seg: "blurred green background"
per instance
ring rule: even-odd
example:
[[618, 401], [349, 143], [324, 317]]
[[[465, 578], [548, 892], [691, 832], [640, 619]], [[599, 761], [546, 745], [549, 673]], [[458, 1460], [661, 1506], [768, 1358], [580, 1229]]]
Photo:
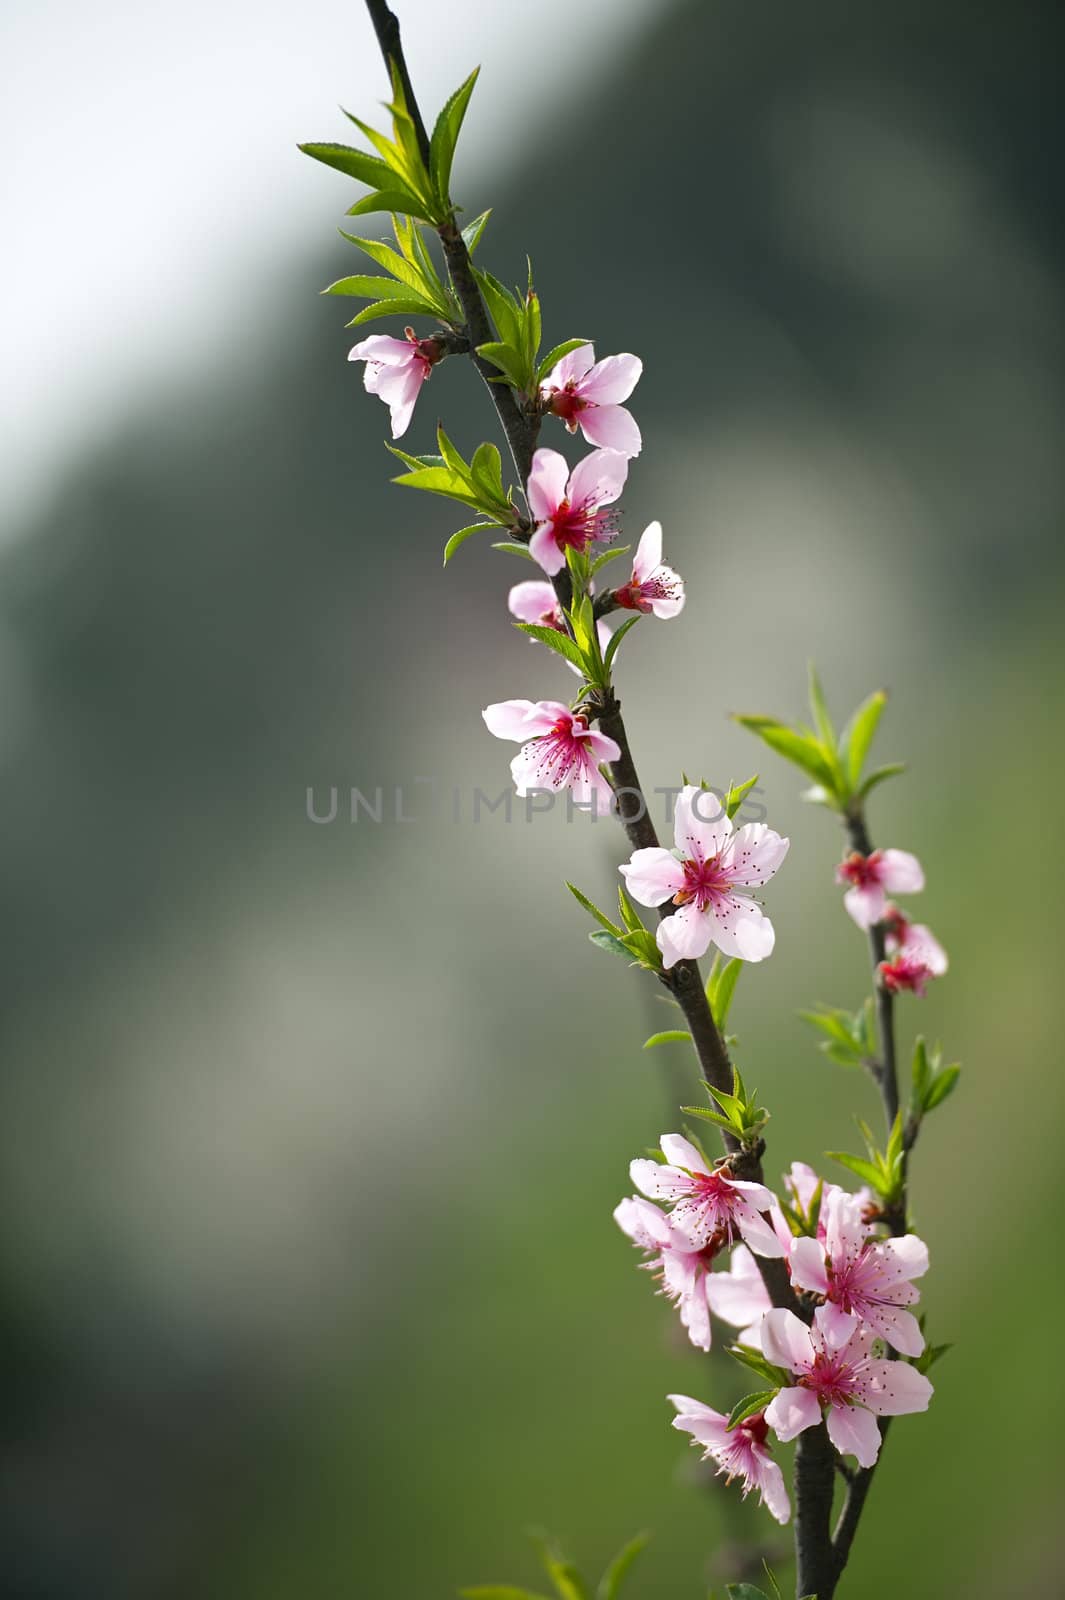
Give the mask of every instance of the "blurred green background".
[[[642, 1038], [668, 1021], [650, 982], [596, 952], [562, 879], [609, 897], [622, 840], [608, 825], [470, 815], [474, 787], [498, 795], [512, 751], [487, 736], [478, 713], [487, 700], [568, 695], [566, 668], [512, 634], [503, 596], [525, 569], [471, 542], [444, 574], [439, 552], [461, 516], [389, 487], [384, 414], [347, 363], [342, 303], [315, 297], [353, 258], [329, 232], [355, 193], [305, 164], [325, 199], [319, 228], [218, 308], [228, 332], [178, 386], [131, 394], [126, 420], [69, 462], [0, 551], [6, 945], [0, 1132], [5, 1177], [0, 1272], [6, 1361], [4, 1592], [23, 1597], [447, 1596], [461, 1583], [536, 1580], [526, 1525], [550, 1527], [591, 1571], [637, 1528], [655, 1530], [632, 1599], [692, 1600], [738, 1570], [752, 1542], [778, 1549], [774, 1524], [701, 1473], [663, 1398], [678, 1389], [721, 1404], [747, 1387], [726, 1357], [691, 1351], [611, 1220], [630, 1157], [672, 1125], [695, 1080], [682, 1051], [641, 1053]], [[923, 1296], [935, 1340], [954, 1340], [931, 1412], [893, 1429], [844, 1595], [1063, 1595], [1055, 1332], [1063, 1307], [1053, 1230], [1061, 1199], [1057, 844], [1025, 852], [1056, 814], [1061, 694], [1062, 349], [1059, 10], [1051, 5], [689, 3], [650, 6], [618, 61], [592, 50], [546, 117], [539, 89], [570, 47], [564, 18], [547, 37], [527, 10], [512, 75], [481, 80], [457, 169], [460, 199], [495, 211], [481, 251], [496, 274], [515, 279], [532, 252], [550, 342], [576, 333], [645, 358], [634, 407], [646, 441], [624, 501], [627, 537], [658, 516], [691, 599], [679, 622], [645, 622], [623, 650], [618, 683], [646, 783], [761, 777], [764, 805], [793, 848], [768, 897], [778, 953], [743, 978], [734, 1012], [741, 1064], [773, 1108], [767, 1171], [854, 1143], [853, 1115], [877, 1110], [868, 1084], [826, 1064], [795, 1014], [814, 1000], [857, 1005], [867, 982], [865, 946], [840, 909], [837, 824], [798, 801], [799, 778], [726, 720], [733, 709], [802, 715], [805, 661], [815, 655], [839, 714], [878, 684], [892, 693], [876, 752], [912, 767], [874, 799], [873, 837], [918, 852], [929, 874], [920, 909], [952, 954], [952, 972], [923, 1002], [900, 1002], [904, 1050], [919, 1027], [965, 1065], [961, 1091], [927, 1128], [914, 1166], [914, 1211], [934, 1258]], [[427, 450], [437, 414], [467, 453], [492, 425], [476, 376], [455, 360], [435, 373], [405, 444]], [[326, 82], [318, 122], [260, 154], [245, 196], [261, 210], [296, 138], [345, 137]], [[412, 67], [442, 55], [456, 84], [479, 54], [476, 36], [411, 38]], [[349, 788], [386, 792], [381, 824], [344, 815]], [[304, 801], [337, 785], [341, 817], [314, 827]], [[509, 117], [509, 139], [477, 142], [491, 107]]]

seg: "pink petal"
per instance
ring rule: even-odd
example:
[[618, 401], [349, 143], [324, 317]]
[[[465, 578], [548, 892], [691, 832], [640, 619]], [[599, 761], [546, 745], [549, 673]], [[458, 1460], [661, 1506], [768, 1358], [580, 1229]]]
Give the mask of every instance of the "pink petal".
[[559, 452], [541, 447], [535, 452], [527, 486], [527, 498], [531, 514], [536, 522], [551, 518], [566, 495], [569, 470], [566, 460]]
[[815, 1293], [827, 1295], [830, 1287], [822, 1247], [815, 1238], [796, 1238], [792, 1246], [790, 1260], [793, 1281], [801, 1287]]
[[621, 756], [620, 748], [616, 741], [596, 730], [592, 729], [582, 736], [582, 740], [594, 754], [596, 761], [601, 762], [614, 762]]
[[594, 361], [594, 346], [590, 343], [579, 346], [562, 357], [551, 370], [544, 381], [543, 387], [550, 389], [563, 389], [570, 383], [578, 384], [592, 368]]
[[[392, 438], [397, 439], [403, 436], [409, 427], [416, 401], [429, 371], [428, 367], [418, 364], [406, 369], [401, 384], [395, 392], [386, 397], [384, 382], [380, 383], [378, 392], [383, 398], [387, 398], [390, 408]], [[385, 372], [391, 369], [381, 369]]]
[[785, 1250], [773, 1227], [751, 1206], [745, 1201], [738, 1201], [734, 1206], [733, 1211], [734, 1219], [744, 1241], [758, 1255], [767, 1258], [779, 1258], [785, 1255]]
[[[577, 805], [590, 809], [595, 815], [602, 816], [611, 815], [615, 802], [614, 792], [608, 780], [603, 777], [594, 766], [585, 766], [577, 771], [571, 779], [568, 786], [572, 791], [574, 801]], [[567, 786], [564, 782], [558, 785], [559, 789]]]
[[861, 1252], [869, 1230], [863, 1220], [861, 1203], [855, 1197], [840, 1189], [834, 1189], [832, 1193], [823, 1197], [822, 1210], [825, 1228], [825, 1248], [830, 1258], [838, 1265], [849, 1259], [857, 1258]]
[[767, 1314], [762, 1324], [762, 1349], [767, 1359], [774, 1364], [796, 1373], [807, 1373], [814, 1364], [815, 1352], [810, 1330], [789, 1310], [774, 1309]]
[[681, 865], [669, 851], [658, 847], [635, 850], [629, 862], [619, 866], [619, 871], [624, 878], [628, 892], [640, 904], [649, 907], [656, 907], [666, 902], [683, 887], [684, 875]]
[[906, 1361], [871, 1361], [866, 1363], [864, 1374], [866, 1382], [865, 1404], [879, 1415], [896, 1415], [926, 1411], [934, 1390], [928, 1378]]
[[663, 957], [664, 966], [669, 969], [680, 961], [700, 958], [708, 948], [711, 938], [710, 918], [697, 910], [694, 903], [681, 907], [660, 923], [656, 935], [656, 941]]
[[653, 1199], [675, 1200], [691, 1194], [692, 1182], [690, 1175], [670, 1166], [666, 1166], [648, 1158], [639, 1158], [631, 1161], [629, 1170], [631, 1181], [641, 1193]]
[[661, 563], [663, 536], [661, 522], [653, 521], [646, 528], [640, 539], [632, 565], [632, 577], [634, 582], [644, 582]]
[[[807, 1428], [817, 1425], [821, 1419], [820, 1405], [811, 1390], [800, 1387], [782, 1388], [764, 1412], [766, 1421], [782, 1442], [790, 1441]], [[763, 1336], [765, 1327], [763, 1322]]]
[[553, 611], [557, 604], [555, 593], [551, 584], [537, 580], [529, 580], [518, 583], [511, 588], [508, 595], [508, 611], [517, 619], [534, 624], [539, 623], [544, 615]]
[[910, 925], [908, 934], [899, 953], [924, 965], [935, 976], [942, 976], [948, 969], [948, 959], [944, 948], [932, 934], [926, 925]]
[[790, 843], [788, 837], [782, 837], [763, 823], [749, 823], [734, 832], [724, 853], [724, 858], [731, 881], [744, 886], [761, 886], [772, 878], [786, 857]]
[[882, 852], [880, 874], [882, 884], [887, 893], [913, 893], [923, 890], [925, 882], [923, 870], [917, 858], [910, 853], [894, 849], [887, 849]]
[[843, 897], [845, 909], [860, 929], [867, 930], [883, 918], [886, 905], [886, 898], [883, 888], [878, 885], [871, 885], [864, 888], [856, 885], [848, 890]]
[[818, 1324], [828, 1346], [833, 1350], [840, 1350], [851, 1340], [859, 1324], [855, 1316], [844, 1311], [832, 1301], [828, 1301], [821, 1310]]
[[665, 1214], [647, 1200], [637, 1197], [622, 1199], [613, 1212], [614, 1219], [622, 1230], [644, 1250], [654, 1250], [670, 1243], [671, 1231]]
[[712, 792], [692, 785], [685, 785], [677, 799], [674, 822], [674, 833], [676, 848], [685, 858], [707, 860], [715, 858], [721, 851], [732, 833], [732, 824], [719, 797]]
[[734, 956], [752, 963], [765, 959], [772, 953], [775, 943], [775, 931], [771, 922], [754, 901], [735, 895], [714, 905], [708, 914], [711, 941], [727, 956]]
[[566, 561], [564, 553], [555, 537], [551, 524], [547, 522], [534, 532], [529, 541], [529, 549], [532, 556], [549, 576], [554, 576], [565, 567]]
[[875, 1462], [879, 1452], [881, 1437], [874, 1415], [862, 1406], [849, 1406], [845, 1404], [830, 1406], [827, 1419], [827, 1428], [830, 1439], [840, 1453], [854, 1455], [860, 1466], [866, 1468], [871, 1467]]
[[705, 1288], [706, 1275], [700, 1272], [693, 1279], [687, 1291], [682, 1295], [679, 1308], [681, 1323], [686, 1328], [691, 1344], [708, 1353], [712, 1346], [712, 1330]]
[[601, 407], [616, 405], [630, 397], [642, 373], [642, 361], [634, 355], [624, 353], [604, 358], [588, 371], [580, 387], [580, 395]]
[[399, 339], [386, 335], [371, 335], [354, 346], [349, 352], [348, 360], [361, 360], [392, 365], [403, 365], [415, 359], [413, 347], [409, 341]]
[[646, 596], [650, 601], [652, 612], [659, 619], [667, 620], [679, 615], [685, 605], [685, 592], [683, 580], [674, 570], [664, 565], [659, 565], [655, 570], [657, 580], [668, 592], [662, 595], [650, 594]]
[[765, 1507], [779, 1524], [783, 1525], [787, 1523], [790, 1517], [790, 1504], [781, 1468], [778, 1464], [766, 1455], [765, 1459], [761, 1460], [761, 1451], [755, 1450], [760, 1459], [758, 1478], [758, 1485]]
[[900, 1276], [911, 1279], [925, 1275], [929, 1266], [929, 1256], [927, 1244], [918, 1237], [910, 1233], [902, 1237], [886, 1241], [883, 1247], [885, 1253], [897, 1269]]
[[667, 1134], [661, 1137], [660, 1147], [668, 1163], [673, 1167], [683, 1168], [693, 1173], [707, 1174], [709, 1170], [701, 1154], [693, 1144], [681, 1135]]
[[569, 478], [568, 497], [572, 506], [593, 508], [612, 503], [620, 496], [627, 478], [628, 459], [614, 450], [600, 449], [592, 452], [578, 463]]
[[514, 699], [490, 705], [483, 710], [482, 716], [490, 732], [499, 738], [525, 741], [551, 726], [551, 719], [545, 718], [539, 705], [528, 700]]
[[711, 1309], [718, 1317], [736, 1327], [744, 1328], [760, 1320], [763, 1315], [771, 1309], [771, 1303], [753, 1255], [745, 1245], [739, 1244], [733, 1250], [728, 1271], [715, 1271], [710, 1273], [707, 1283], [707, 1297]]
[[628, 410], [621, 406], [611, 405], [592, 405], [577, 414], [577, 423], [586, 441], [591, 444], [608, 448], [630, 458], [638, 456], [642, 448], [642, 436], [638, 426]]

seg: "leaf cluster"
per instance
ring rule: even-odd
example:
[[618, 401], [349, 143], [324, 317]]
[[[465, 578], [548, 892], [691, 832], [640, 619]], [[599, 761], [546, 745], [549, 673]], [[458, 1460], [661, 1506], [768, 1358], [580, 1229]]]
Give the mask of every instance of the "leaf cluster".
[[462, 528], [448, 539], [444, 554], [445, 565], [465, 540], [481, 530], [502, 527], [512, 529], [516, 524], [518, 514], [511, 500], [511, 491], [503, 486], [501, 454], [493, 443], [481, 443], [468, 463], [441, 427], [437, 429], [438, 455], [413, 456], [393, 445], [387, 448], [409, 469], [392, 480], [398, 484], [432, 493], [458, 502], [489, 519]]
[[397, 250], [382, 242], [358, 237], [341, 229], [342, 236], [358, 248], [383, 270], [384, 275], [351, 275], [338, 280], [323, 290], [323, 294], [362, 297], [373, 302], [360, 310], [347, 326], [356, 326], [382, 317], [428, 315], [449, 326], [459, 326], [462, 320], [461, 309], [452, 290], [444, 285], [425, 244], [419, 225], [410, 219], [397, 215], [393, 219]]
[[530, 263], [526, 289], [511, 291], [489, 272], [474, 268], [474, 274], [498, 335], [497, 339], [478, 345], [478, 354], [497, 368], [500, 374], [498, 381], [506, 382], [527, 399], [534, 397], [553, 366], [566, 354], [589, 341], [581, 338], [571, 338], [554, 347], [541, 360], [539, 354], [542, 336], [542, 317], [539, 297], [534, 287]]
[[[539, 1534], [530, 1535], [538, 1550], [545, 1573], [551, 1582], [558, 1600], [617, 1600], [632, 1568], [649, 1541], [650, 1534], [640, 1533], [624, 1545], [607, 1566], [594, 1590], [575, 1565], [562, 1553], [554, 1542]], [[544, 1596], [525, 1589], [506, 1585], [489, 1585], [463, 1589], [460, 1593], [463, 1600], [545, 1600]]]
[[882, 781], [905, 770], [903, 764], [893, 763], [865, 773], [865, 762], [887, 699], [885, 690], [874, 691], [855, 711], [838, 736], [830, 718], [816, 670], [810, 665], [809, 698], [813, 726], [802, 724], [794, 728], [767, 715], [739, 714], [734, 719], [812, 778], [815, 784], [802, 797], [845, 815], [856, 815], [870, 792]]
[[393, 63], [391, 67], [393, 98], [386, 106], [392, 117], [391, 139], [348, 112], [343, 113], [361, 132], [376, 154], [334, 142], [301, 144], [299, 148], [309, 156], [365, 184], [372, 191], [349, 208], [348, 215], [388, 211], [440, 227], [448, 222], [455, 208], [450, 196], [451, 172], [457, 141], [479, 70], [475, 69], [449, 98], [437, 118], [430, 141], [428, 165], [423, 158], [413, 117], [408, 107], [400, 74]]
[[912, 1085], [910, 1107], [911, 1117], [918, 1123], [926, 1114], [942, 1104], [957, 1086], [961, 1069], [958, 1063], [943, 1065], [941, 1046], [937, 1045], [930, 1053], [923, 1038], [919, 1036], [915, 1044], [911, 1075]]
[[905, 1185], [905, 1146], [901, 1111], [895, 1118], [885, 1149], [881, 1152], [870, 1129], [862, 1119], [857, 1120], [867, 1150], [868, 1159], [857, 1157], [844, 1152], [826, 1152], [828, 1157], [848, 1169], [877, 1194], [886, 1208], [891, 1209], [902, 1203]]
[[577, 901], [601, 925], [589, 934], [590, 941], [598, 947], [657, 973], [661, 971], [661, 956], [653, 934], [645, 927], [623, 888], [618, 888], [618, 902], [621, 925], [615, 924], [578, 889], [571, 882], [566, 885]]
[[757, 1091], [748, 1092], [738, 1068], [733, 1064], [733, 1093], [727, 1093], [705, 1082], [704, 1087], [719, 1109], [691, 1106], [681, 1107], [685, 1113], [713, 1123], [729, 1133], [745, 1146], [754, 1145], [769, 1118], [769, 1111], [758, 1104]]
[[854, 1014], [842, 1008], [822, 1006], [815, 1010], [799, 1012], [802, 1019], [826, 1036], [819, 1043], [819, 1047], [832, 1062], [845, 1067], [876, 1064], [878, 1049], [873, 1000], [870, 996]]

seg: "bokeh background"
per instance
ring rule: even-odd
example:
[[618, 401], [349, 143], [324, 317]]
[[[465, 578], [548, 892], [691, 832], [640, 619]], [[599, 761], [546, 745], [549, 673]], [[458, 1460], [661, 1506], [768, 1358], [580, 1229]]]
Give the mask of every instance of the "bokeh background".
[[[683, 1051], [642, 1053], [644, 1035], [669, 1022], [651, 984], [594, 950], [562, 878], [608, 898], [622, 841], [609, 826], [471, 812], [473, 788], [500, 793], [511, 752], [484, 733], [487, 700], [567, 694], [566, 669], [511, 633], [502, 598], [518, 564], [470, 543], [444, 574], [445, 505], [390, 488], [384, 414], [345, 361], [344, 303], [316, 296], [354, 257], [332, 232], [355, 190], [295, 154], [296, 139], [345, 137], [337, 100], [366, 115], [384, 84], [360, 7], [67, 5], [5, 6], [7, 458], [0, 572], [0, 869], [7, 927], [2, 1048], [3, 1591], [22, 1598], [445, 1596], [469, 1581], [536, 1582], [526, 1526], [550, 1527], [591, 1571], [637, 1528], [655, 1530], [632, 1599], [696, 1600], [762, 1540], [778, 1565], [773, 1524], [707, 1478], [669, 1421], [668, 1390], [735, 1398], [743, 1376], [686, 1348], [611, 1220], [631, 1156], [672, 1124], [695, 1079]], [[1062, 384], [1060, 11], [1051, 4], [656, 4], [408, 7], [411, 66], [431, 106], [483, 58], [456, 181], [470, 213], [494, 205], [483, 258], [512, 279], [532, 252], [550, 341], [578, 333], [646, 360], [635, 406], [646, 440], [624, 503], [628, 534], [658, 515], [692, 598], [677, 623], [645, 622], [622, 653], [619, 684], [646, 783], [761, 776], [762, 802], [794, 848], [770, 895], [778, 954], [744, 976], [734, 1011], [740, 1061], [773, 1107], [768, 1170], [856, 1142], [852, 1115], [876, 1113], [869, 1086], [824, 1062], [795, 1012], [813, 1000], [857, 1004], [867, 980], [864, 946], [838, 904], [836, 824], [798, 801], [799, 778], [727, 721], [733, 709], [799, 716], [811, 654], [841, 715], [875, 685], [892, 690], [878, 753], [912, 767], [874, 800], [874, 837], [918, 851], [929, 873], [921, 910], [952, 953], [950, 977], [900, 1013], [904, 1042], [920, 1027], [965, 1065], [960, 1093], [926, 1128], [913, 1175], [915, 1213], [934, 1255], [924, 1297], [934, 1338], [954, 1341], [931, 1413], [894, 1430], [844, 1593], [868, 1598], [1065, 1594], [1060, 1535], [1059, 1021]], [[427, 449], [437, 414], [468, 450], [493, 427], [478, 380], [455, 360], [433, 375], [407, 443]], [[336, 823], [308, 822], [309, 788], [341, 791]], [[346, 816], [350, 787], [384, 798], [380, 823]]]

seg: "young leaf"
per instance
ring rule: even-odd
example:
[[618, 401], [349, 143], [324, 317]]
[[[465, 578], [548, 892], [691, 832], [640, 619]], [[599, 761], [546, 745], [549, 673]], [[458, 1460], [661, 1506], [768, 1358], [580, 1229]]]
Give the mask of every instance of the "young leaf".
[[853, 789], [857, 787], [870, 746], [887, 700], [886, 691], [878, 690], [869, 696], [856, 710], [843, 731], [839, 744], [840, 759], [844, 762], [849, 785]]
[[884, 781], [896, 775], [903, 773], [906, 769], [906, 763], [891, 763], [876, 769], [866, 778], [856, 792], [856, 799], [862, 800], [876, 787]]
[[725, 811], [730, 820], [734, 818], [744, 799], [758, 781], [758, 773], [740, 785], [731, 785], [723, 801]]
[[835, 730], [828, 712], [819, 678], [814, 664], [811, 660], [808, 669], [809, 691], [809, 701], [816, 728], [822, 742], [828, 749], [835, 749], [836, 741]]
[[571, 338], [553, 347], [540, 362], [536, 374], [538, 384], [543, 382], [551, 371], [564, 356], [590, 342], [589, 340], [580, 338]]
[[[649, 1049], [654, 1048], [663, 1043], [684, 1041], [691, 1042], [692, 1036], [687, 1030], [666, 1030], [652, 1035], [644, 1042], [643, 1049]], [[700, 1111], [705, 1108], [698, 1108]]]
[[446, 211], [451, 211], [450, 190], [450, 179], [454, 153], [468, 103], [480, 70], [476, 67], [462, 85], [450, 96], [438, 116], [430, 143], [430, 172], [441, 207]]
[[398, 186], [382, 191], [375, 191], [361, 199], [348, 208], [346, 215], [353, 216], [381, 213], [406, 215], [428, 223], [432, 220], [428, 213], [429, 208], [409, 191]]
[[589, 570], [589, 577], [593, 577], [611, 561], [631, 551], [631, 544], [610, 549], [601, 553], [591, 562]]
[[927, 1092], [924, 1101], [924, 1111], [928, 1112], [940, 1105], [953, 1091], [957, 1084], [961, 1069], [959, 1065], [955, 1064], [943, 1068], [939, 1071]]
[[491, 208], [482, 213], [462, 230], [462, 237], [468, 252], [472, 256], [477, 247], [491, 213]]
[[604, 667], [609, 672], [622, 640], [627, 633], [640, 619], [639, 614], [629, 619], [611, 635], [604, 657]]
[[732, 1408], [727, 1421], [727, 1431], [732, 1431], [739, 1423], [764, 1410], [776, 1396], [777, 1389], [773, 1388], [751, 1393], [744, 1397]]
[[788, 1374], [768, 1361], [761, 1353], [740, 1345], [731, 1345], [726, 1347], [730, 1355], [742, 1365], [755, 1372], [775, 1389], [789, 1385], [791, 1380]]
[[448, 539], [444, 551], [443, 563], [445, 567], [463, 542], [471, 536], [484, 530], [494, 528], [494, 524], [482, 522], [471, 525], [459, 530]]
[[613, 1559], [602, 1576], [596, 1591], [596, 1600], [618, 1600], [622, 1585], [631, 1568], [650, 1540], [650, 1533], [640, 1533], [630, 1540]]
[[518, 556], [529, 561], [536, 561], [525, 545], [513, 540], [493, 543], [492, 548], [500, 551]]
[[714, 1020], [719, 1030], [724, 1031], [735, 991], [742, 968], [742, 961], [738, 958], [732, 958], [721, 967], [716, 953], [706, 985], [706, 993]]
[[567, 881], [566, 885], [580, 905], [606, 930], [613, 936], [620, 934], [622, 930], [614, 925], [599, 908], [573, 884]]
[[554, 628], [540, 625], [519, 622], [514, 624], [517, 629], [561, 655], [583, 672], [585, 667], [585, 659], [577, 644], [568, 635]]
[[595, 930], [589, 933], [589, 940], [599, 948], [621, 956], [627, 961], [631, 961], [632, 953], [613, 933], [609, 933], [604, 930]]
[[[726, 1594], [729, 1600], [768, 1600], [763, 1591], [748, 1583], [744, 1582], [736, 1584], [726, 1584]], [[811, 1600], [816, 1600], [816, 1597], [811, 1597]]]
[[803, 734], [789, 728], [775, 719], [757, 715], [737, 715], [734, 720], [758, 736], [770, 747], [805, 771], [834, 796], [838, 796], [836, 776], [832, 765], [819, 741], [810, 734]]
[[392, 187], [394, 183], [394, 175], [386, 162], [365, 152], [339, 143], [326, 142], [322, 143], [301, 143], [298, 148], [310, 157], [363, 183], [373, 189]]

